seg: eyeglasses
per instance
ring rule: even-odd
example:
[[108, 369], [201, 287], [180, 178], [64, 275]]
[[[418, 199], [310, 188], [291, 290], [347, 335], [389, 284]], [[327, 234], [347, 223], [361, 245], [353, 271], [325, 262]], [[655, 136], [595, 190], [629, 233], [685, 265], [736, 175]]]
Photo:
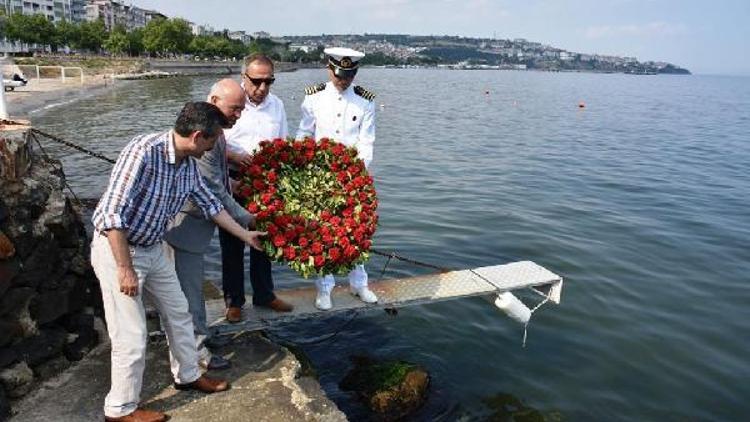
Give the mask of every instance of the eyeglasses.
[[254, 86], [259, 87], [264, 83], [268, 86], [272, 85], [275, 81], [275, 77], [267, 78], [253, 78], [248, 75], [246, 74], [247, 73], [243, 74]]

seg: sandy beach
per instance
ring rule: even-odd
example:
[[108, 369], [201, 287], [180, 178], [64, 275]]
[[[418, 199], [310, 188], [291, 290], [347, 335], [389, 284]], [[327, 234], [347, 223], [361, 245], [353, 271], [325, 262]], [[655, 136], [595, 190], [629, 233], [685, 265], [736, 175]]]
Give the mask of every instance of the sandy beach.
[[[82, 98], [96, 93], [105, 89], [110, 89], [113, 85], [112, 79], [103, 75], [85, 76], [83, 83], [78, 78], [72, 78], [64, 83], [58, 79], [31, 79], [26, 86], [17, 88], [13, 91], [4, 92], [9, 114], [12, 118], [28, 119], [36, 112]], [[118, 84], [127, 83], [118, 80]]]

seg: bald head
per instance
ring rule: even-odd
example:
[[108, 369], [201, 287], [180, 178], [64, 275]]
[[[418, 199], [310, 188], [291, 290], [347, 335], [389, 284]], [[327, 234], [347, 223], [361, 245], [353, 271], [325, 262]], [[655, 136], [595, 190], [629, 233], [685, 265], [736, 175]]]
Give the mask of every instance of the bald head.
[[217, 106], [227, 118], [229, 122], [229, 127], [233, 126], [243, 111], [245, 102], [245, 93], [239, 83], [232, 79], [226, 78], [215, 83], [212, 87], [208, 97], [207, 101]]

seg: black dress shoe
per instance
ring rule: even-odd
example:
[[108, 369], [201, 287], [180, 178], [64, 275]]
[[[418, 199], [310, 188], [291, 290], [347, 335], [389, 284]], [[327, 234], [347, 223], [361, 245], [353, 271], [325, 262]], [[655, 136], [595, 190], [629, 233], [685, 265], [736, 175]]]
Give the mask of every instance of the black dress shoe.
[[223, 369], [227, 369], [232, 366], [232, 362], [218, 355], [213, 355], [206, 365], [206, 363], [201, 361], [201, 366], [211, 371], [219, 371]]
[[231, 336], [223, 336], [213, 335], [204, 341], [204, 345], [210, 349], [220, 348], [225, 346], [231, 342]]

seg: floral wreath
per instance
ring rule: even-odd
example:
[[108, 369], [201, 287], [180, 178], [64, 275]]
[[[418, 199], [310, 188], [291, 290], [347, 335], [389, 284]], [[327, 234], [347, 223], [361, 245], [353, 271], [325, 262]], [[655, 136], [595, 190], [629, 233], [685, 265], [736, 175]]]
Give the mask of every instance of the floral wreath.
[[326, 138], [316, 141], [310, 137], [303, 140], [284, 140], [262, 141], [249, 164], [241, 169], [240, 183], [236, 191], [248, 211], [256, 215], [256, 229], [269, 232], [263, 243], [264, 252], [274, 261], [286, 261], [290, 267], [306, 278], [312, 275], [345, 274], [356, 265], [367, 261], [378, 219], [376, 211], [378, 203], [372, 177], [368, 173], [363, 161], [358, 158], [356, 149]]

